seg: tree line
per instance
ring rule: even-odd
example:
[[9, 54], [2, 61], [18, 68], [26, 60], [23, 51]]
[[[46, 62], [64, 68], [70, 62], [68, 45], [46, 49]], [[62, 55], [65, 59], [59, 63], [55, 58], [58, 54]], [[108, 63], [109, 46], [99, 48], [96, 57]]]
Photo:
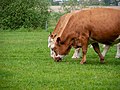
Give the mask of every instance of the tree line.
[[36, 28], [38, 27], [45, 28], [45, 22], [48, 20], [49, 14], [48, 10], [49, 6], [49, 2], [46, 0], [1, 0], [0, 3], [0, 28], [5, 29], [15, 29], [23, 27], [26, 28]]

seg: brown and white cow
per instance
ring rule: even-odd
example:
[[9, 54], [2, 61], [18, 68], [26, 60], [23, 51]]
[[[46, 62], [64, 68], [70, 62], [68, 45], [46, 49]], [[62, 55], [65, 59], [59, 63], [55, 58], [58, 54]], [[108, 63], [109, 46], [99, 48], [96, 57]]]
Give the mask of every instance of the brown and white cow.
[[[100, 52], [98, 42], [101, 43], [108, 45], [110, 45], [115, 44], [120, 42], [120, 37], [119, 39], [120, 33], [120, 10], [111, 9], [103, 8], [96, 8], [98, 9], [85, 10], [74, 13], [70, 13], [72, 14], [68, 17], [67, 18], [64, 25], [62, 27], [59, 33], [53, 37], [52, 38], [52, 34], [50, 38], [54, 41], [52, 42], [54, 42], [51, 48], [54, 53], [54, 54], [53, 58], [58, 61], [59, 60], [69, 53], [70, 49], [73, 47], [82, 48], [82, 59], [80, 63], [82, 64], [86, 62], [86, 56], [88, 44], [91, 43], [94, 49], [99, 56], [100, 57], [100, 61], [103, 62], [104, 60], [104, 58]], [[59, 22], [57, 25], [59, 26]], [[55, 29], [57, 30], [57, 26]]]

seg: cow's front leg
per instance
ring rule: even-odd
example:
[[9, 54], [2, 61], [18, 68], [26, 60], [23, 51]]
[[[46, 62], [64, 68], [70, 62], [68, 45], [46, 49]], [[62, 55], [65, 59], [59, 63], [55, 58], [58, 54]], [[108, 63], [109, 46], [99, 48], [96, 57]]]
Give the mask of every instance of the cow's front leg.
[[100, 51], [100, 49], [98, 43], [93, 43], [92, 45], [95, 51], [98, 55], [100, 59], [100, 62], [103, 63], [104, 62], [104, 58]]
[[88, 45], [88, 44], [87, 40], [84, 40], [82, 44], [82, 59], [80, 63], [81, 64], [87, 63], [86, 62], [86, 56]]
[[86, 45], [82, 47], [82, 59], [80, 63], [81, 64], [87, 63], [86, 62], [86, 57], [87, 49], [87, 45]]

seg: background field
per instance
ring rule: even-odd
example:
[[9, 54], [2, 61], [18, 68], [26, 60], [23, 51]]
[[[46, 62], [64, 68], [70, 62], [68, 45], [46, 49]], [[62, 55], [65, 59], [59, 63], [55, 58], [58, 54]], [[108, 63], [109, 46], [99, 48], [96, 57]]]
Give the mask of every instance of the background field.
[[37, 31], [31, 32], [8, 32], [4, 31], [6, 32], [0, 32], [0, 90], [120, 90], [120, 59], [116, 59], [114, 58], [116, 53], [116, 48], [115, 46], [111, 47], [105, 58], [105, 62], [106, 63], [102, 64], [99, 63], [99, 59], [95, 52], [94, 52], [92, 48], [89, 48], [87, 55], [87, 63], [83, 65], [79, 64], [80, 60], [75, 60], [71, 59], [73, 51], [73, 48], [71, 51], [69, 55], [61, 62], [54, 62], [52, 58], [51, 58], [49, 54], [49, 50], [47, 47], [47, 38], [49, 34], [49, 32], [41, 31], [42, 32]]

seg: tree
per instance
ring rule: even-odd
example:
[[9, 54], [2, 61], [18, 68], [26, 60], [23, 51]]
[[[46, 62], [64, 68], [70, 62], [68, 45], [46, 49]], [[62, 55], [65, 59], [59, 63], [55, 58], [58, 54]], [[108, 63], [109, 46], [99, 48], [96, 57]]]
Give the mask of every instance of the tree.
[[9, 28], [14, 29], [22, 27], [28, 28], [30, 27], [35, 28], [40, 27], [44, 28], [45, 27], [45, 23], [48, 18], [49, 14], [48, 9], [49, 4], [48, 4], [47, 0], [1, 0], [0, 5], [0, 13], [1, 11], [0, 18], [1, 16], [0, 21], [1, 21], [0, 25], [0, 28], [7, 29]]
[[63, 0], [63, 2], [62, 7], [64, 11], [69, 12], [83, 8], [82, 7], [82, 6], [78, 0]]
[[106, 5], [110, 5], [110, 0], [104, 0], [105, 4]]

